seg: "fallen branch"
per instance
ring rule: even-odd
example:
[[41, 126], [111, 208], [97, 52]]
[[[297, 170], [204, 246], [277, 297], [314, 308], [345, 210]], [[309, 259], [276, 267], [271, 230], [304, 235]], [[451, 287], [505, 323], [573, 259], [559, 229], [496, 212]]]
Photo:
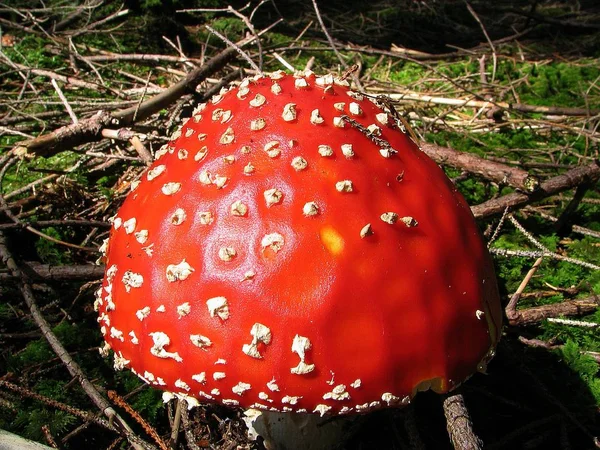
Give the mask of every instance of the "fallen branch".
[[[95, 220], [87, 220], [77, 219], [73, 220], [67, 219], [58, 219], [56, 220], [45, 220], [14, 223], [6, 223], [0, 224], [0, 230], [11, 229], [26, 229], [27, 226], [35, 226], [39, 228], [49, 227], [64, 226], [94, 227], [101, 228], [110, 228], [110, 224], [107, 222]], [[14, 191], [3, 197], [8, 200], [9, 196], [14, 196], [14, 193], [19, 191]], [[41, 179], [45, 182], [50, 181], [49, 177]]]
[[600, 177], [600, 165], [598, 161], [595, 161], [589, 165], [577, 167], [565, 173], [549, 179], [541, 183], [540, 187], [535, 192], [528, 194], [520, 192], [516, 192], [492, 199], [477, 205], [472, 206], [471, 210], [476, 218], [484, 218], [503, 213], [506, 209], [513, 210], [517, 208], [553, 195], [566, 190], [574, 188], [583, 183], [591, 184], [596, 182]]
[[[228, 47], [217, 55], [209, 60], [206, 64], [192, 71], [182, 80], [175, 84], [165, 91], [142, 103], [139, 108], [137, 106], [114, 113], [114, 117], [119, 119], [120, 125], [130, 125], [133, 121], [134, 116], [138, 120], [143, 119], [160, 110], [166, 107], [178, 98], [187, 93], [193, 93], [197, 85], [213, 74], [225, 67], [237, 55], [237, 49], [233, 47]], [[256, 37], [252, 36], [236, 44], [240, 48], [254, 41]], [[277, 21], [257, 34], [260, 36], [268, 31], [280, 22]]]
[[420, 148], [431, 158], [440, 165], [447, 165], [480, 175], [489, 180], [502, 184], [506, 184], [526, 192], [534, 192], [539, 186], [539, 182], [536, 177], [530, 175], [527, 171], [483, 158], [474, 154], [462, 152], [446, 147], [424, 142], [419, 142]]
[[4, 380], [0, 380], [0, 388], [5, 388], [20, 395], [20, 396], [33, 399], [50, 407], [55, 410], [60, 410], [79, 418], [87, 422], [92, 422], [104, 428], [113, 430], [110, 425], [106, 420], [88, 412], [60, 402], [48, 397], [32, 391], [22, 386], [19, 386]]
[[443, 405], [444, 413], [446, 418], [448, 434], [455, 450], [478, 450], [483, 448], [483, 443], [473, 432], [471, 420], [466, 406], [462, 394], [454, 392], [444, 396]]
[[143, 62], [150, 62], [154, 63], [163, 62], [178, 63], [199, 62], [199, 60], [194, 58], [187, 58], [178, 56], [155, 54], [118, 54], [103, 51], [100, 55], [84, 56], [81, 57], [91, 62], [101, 62], [105, 63], [126, 61]]
[[[78, 124], [66, 126], [52, 132], [27, 141], [20, 142], [16, 148], [17, 153], [31, 152], [41, 156], [49, 156], [63, 150], [70, 149], [81, 144], [100, 140], [102, 129], [112, 123], [122, 126], [127, 126], [146, 118], [166, 107], [186, 93], [193, 93], [198, 84], [227, 65], [237, 54], [236, 48], [228, 47], [220, 53], [212, 58], [205, 64], [190, 72], [185, 78], [159, 94], [140, 104], [109, 114], [102, 111], [87, 119], [81, 120]], [[255, 37], [249, 37], [237, 45], [240, 47], [253, 41]], [[277, 22], [259, 33], [260, 35], [279, 23]]]
[[554, 318], [563, 316], [567, 317], [580, 316], [590, 314], [596, 311], [599, 306], [598, 297], [594, 296], [588, 298], [565, 301], [558, 303], [529, 308], [514, 311], [508, 318], [509, 324], [515, 326], [529, 326], [537, 324], [548, 318]]
[[[22, 263], [21, 268], [22, 272], [28, 276], [31, 280], [60, 281], [84, 281], [100, 279], [104, 273], [104, 267], [90, 264], [86, 265], [58, 266], [54, 266], [47, 264], [41, 264], [33, 261]], [[12, 273], [0, 273], [0, 282], [17, 279]]]
[[600, 114], [600, 110], [594, 109], [531, 105], [518, 103], [514, 103], [490, 101], [485, 101], [469, 99], [461, 99], [438, 97], [411, 92], [406, 93], [393, 93], [385, 95], [395, 102], [422, 102], [434, 104], [463, 107], [471, 107], [481, 109], [487, 109], [498, 108], [510, 111], [516, 111], [524, 113], [537, 113], [551, 115], [574, 116], [594, 116]]
[[61, 360], [68, 371], [80, 384], [90, 399], [107, 417], [117, 431], [121, 431], [136, 450], [144, 450], [154, 447], [140, 439], [130, 427], [99, 392], [96, 388], [87, 378], [79, 366], [68, 353], [54, 333], [38, 307], [32, 290], [24, 275], [9, 251], [4, 233], [0, 232], [0, 258], [13, 275], [21, 280], [19, 287], [23, 298], [29, 309], [32, 317], [55, 353]]
[[63, 150], [69, 149], [81, 144], [96, 141], [102, 139], [102, 130], [112, 123], [126, 126], [146, 118], [164, 108], [185, 93], [194, 89], [196, 85], [226, 65], [236, 54], [235, 49], [227, 48], [204, 65], [193, 71], [184, 79], [148, 100], [140, 104], [110, 114], [102, 111], [87, 119], [83, 119], [79, 123], [60, 128], [48, 134], [18, 144], [17, 151], [33, 153], [42, 156], [49, 156]]
[[27, 153], [33, 153], [39, 156], [50, 156], [63, 150], [72, 148], [85, 143], [96, 141], [102, 138], [101, 133], [102, 129], [110, 124], [113, 118], [110, 114], [104, 111], [100, 111], [89, 118], [80, 120], [77, 124], [72, 124], [58, 129], [30, 140], [20, 142], [15, 149], [15, 154], [20, 155]]
[[168, 450], [167, 446], [157, 432], [142, 416], [129, 405], [129, 403], [115, 391], [109, 390], [107, 393], [110, 399], [118, 406], [124, 409], [144, 430], [155, 442], [161, 450]]
[[88, 89], [95, 91], [100, 90], [108, 90], [114, 94], [118, 93], [117, 91], [105, 88], [104, 86], [98, 84], [85, 81], [72, 77], [59, 74], [50, 70], [30, 68], [28, 66], [12, 62], [8, 63], [14, 68], [26, 72], [30, 72], [37, 76], [41, 76], [65, 83], [66, 84], [81, 88]]

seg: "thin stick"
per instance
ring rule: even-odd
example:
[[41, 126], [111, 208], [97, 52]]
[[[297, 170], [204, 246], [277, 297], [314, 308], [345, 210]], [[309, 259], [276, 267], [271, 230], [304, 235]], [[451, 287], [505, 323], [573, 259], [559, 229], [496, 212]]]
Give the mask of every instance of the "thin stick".
[[158, 62], [185, 63], [194, 62], [198, 62], [198, 59], [171, 55], [151, 54], [118, 54], [106, 52], [103, 52], [99, 55], [95, 55], [82, 57], [91, 62], [115, 62], [124, 61], [147, 62], [157, 63]]
[[[10, 62], [11, 65], [16, 68], [23, 71], [30, 71], [33, 75], [42, 76], [81, 88], [90, 89], [94, 91], [108, 91], [115, 95], [119, 95], [118, 91], [110, 88], [106, 88], [100, 84], [83, 81], [77, 78], [62, 75], [52, 71], [48, 70], [31, 68], [21, 64]], [[6, 62], [9, 59], [0, 51], [0, 57], [1, 55]]]
[[237, 45], [231, 41], [226, 37], [212, 28], [208, 25], [205, 25], [206, 30], [207, 29], [216, 36], [232, 48], [236, 50], [240, 56], [249, 63], [253, 70], [257, 71], [257, 72], [262, 74], [262, 71], [258, 65], [252, 60], [250, 56]]
[[272, 52], [273, 56], [285, 67], [292, 72], [296, 71], [295, 70], [294, 66], [293, 66], [287, 61], [278, 53], [276, 52]]
[[52, 434], [48, 425], [42, 425], [41, 430], [48, 445], [53, 448], [58, 449], [58, 446]]
[[553, 258], [569, 262], [589, 268], [595, 270], [600, 270], [600, 266], [580, 260], [574, 258], [566, 257], [551, 251], [546, 247], [539, 241], [520, 224], [512, 214], [508, 216], [508, 217], [511, 222], [529, 241], [543, 252]]
[[[26, 150], [44, 156], [51, 155], [63, 150], [71, 148], [84, 143], [100, 140], [102, 129], [117, 119], [122, 127], [134, 123], [134, 115], [136, 121], [143, 120], [163, 108], [168, 106], [176, 99], [195, 88], [197, 84], [224, 67], [236, 55], [236, 49], [228, 47], [205, 64], [191, 71], [185, 78], [159, 94], [143, 102], [139, 107], [135, 106], [115, 112], [111, 115], [105, 111], [100, 111], [91, 118], [81, 120], [79, 124], [60, 128], [48, 134], [39, 136], [34, 139], [18, 143], [16, 147], [20, 152]], [[236, 45], [241, 47], [253, 41], [255, 37], [248, 37]], [[258, 33], [260, 35], [264, 34], [277, 25], [281, 21], [277, 21]]]
[[81, 369], [54, 334], [49, 324], [46, 320], [38, 307], [30, 285], [24, 281], [24, 276], [8, 249], [7, 242], [4, 233], [0, 231], [0, 258], [14, 276], [22, 280], [19, 287], [24, 300], [28, 307], [32, 317], [51, 347], [55, 353], [61, 360], [71, 376], [78, 380], [83, 389], [95, 405], [123, 432], [132, 446], [137, 450], [146, 450], [145, 446], [149, 445], [141, 440], [111, 406], [105, 398], [103, 398], [96, 388], [87, 378]]
[[519, 223], [512, 213], [507, 216], [509, 220], [517, 230], [523, 234], [527, 239], [530, 242], [536, 247], [544, 252], [551, 253], [549, 249], [546, 247], [539, 241]]
[[0, 132], [14, 135], [24, 137], [29, 139], [33, 139], [35, 137], [34, 136], [15, 130], [2, 126], [0, 126]]
[[55, 79], [51, 79], [51, 83], [53, 86], [59, 97], [63, 103], [74, 125], [79, 123], [79, 121], [68, 101]]
[[332, 50], [333, 50], [341, 64], [344, 69], [347, 69], [348, 67], [347, 63], [344, 60], [342, 56], [337, 49], [333, 40], [326, 27], [324, 23], [317, 4], [316, 0], [312, 0], [313, 7], [315, 11], [319, 24], [329, 43]]
[[[186, 93], [193, 90], [197, 84], [224, 67], [233, 59], [238, 51], [232, 47], [228, 47], [220, 53], [212, 58], [202, 66], [190, 72], [185, 78], [161, 93], [146, 101], [142, 104], [136, 117], [138, 121], [148, 117], [152, 114], [167, 106]], [[114, 113], [114, 117], [120, 119], [122, 125], [127, 125], [132, 123], [132, 119], [135, 108], [131, 108]], [[240, 48], [254, 40], [254, 36], [241, 41], [236, 45]], [[260, 36], [277, 25], [281, 21], [277, 21], [259, 32]]]
[[548, 322], [556, 323], [570, 326], [574, 326], [588, 328], [595, 328], [600, 327], [600, 324], [592, 322], [558, 318], [554, 318], [550, 317], [551, 318], [547, 318]]
[[180, 57], [183, 61], [184, 63], [187, 62], [187, 58], [185, 54], [183, 52], [181, 48], [176, 45], [167, 37], [163, 35], [162, 38], [164, 40], [178, 53], [179, 53]]
[[170, 445], [171, 449], [176, 450], [178, 445], [178, 441], [181, 422], [182, 413], [182, 409], [184, 406], [184, 401], [180, 399], [176, 399], [176, 405], [175, 416], [173, 422], [170, 440]]
[[129, 405], [129, 403], [115, 391], [109, 390], [107, 393], [109, 398], [118, 406], [122, 408], [137, 422], [138, 422], [147, 434], [154, 440], [161, 450], [168, 450], [168, 447], [160, 437], [155, 429]]
[[487, 247], [490, 248], [491, 244], [496, 240], [500, 233], [504, 224], [506, 217], [508, 213], [508, 208], [506, 208], [494, 230], [494, 231], [487, 244]]
[[594, 270], [600, 270], [600, 266], [581, 260], [564, 256], [556, 253], [548, 252], [542, 250], [538, 251], [520, 250], [512, 250], [501, 248], [489, 248], [490, 253], [502, 256], [516, 256], [533, 258], [537, 258], [545, 256], [554, 259], [571, 263]]
[[190, 450], [202, 450], [196, 443], [197, 438], [191, 429], [190, 423], [189, 412], [186, 408], [182, 408], [181, 413], [182, 411], [182, 423], [184, 432], [186, 439], [187, 444]]
[[533, 105], [518, 103], [512, 103], [497, 101], [489, 101], [474, 99], [451, 98], [431, 95], [414, 92], [406, 92], [402, 93], [384, 93], [387, 97], [396, 102], [422, 102], [431, 104], [464, 107], [482, 108], [489, 109], [496, 107], [507, 110], [517, 111], [524, 113], [535, 113], [551, 115], [583, 116], [596, 115], [600, 113], [600, 110], [592, 110], [585, 108], [581, 108], [550, 106]]
[[107, 429], [112, 429], [109, 423], [104, 419], [97, 417], [93, 414], [60, 402], [32, 391], [22, 386], [19, 386], [4, 380], [0, 380], [0, 386], [9, 390], [15, 392], [24, 397], [33, 399], [52, 408], [66, 412], [87, 422], [92, 422]]
[[[342, 56], [337, 49], [334, 42], [325, 25], [321, 16], [316, 0], [312, 0], [312, 2], [319, 24], [329, 43], [336, 56], [344, 69], [348, 69], [348, 65], [344, 60]], [[353, 71], [352, 76], [353, 80], [357, 86], [361, 91], [364, 90], [357, 75]]]
[[[72, 248], [89, 252], [96, 253], [98, 249], [89, 247], [84, 247], [60, 240], [40, 231], [29, 225], [24, 224], [23, 228], [32, 233], [57, 244]], [[0, 209], [4, 212], [6, 216], [16, 224], [21, 224], [22, 222], [13, 214], [4, 197], [0, 192]], [[8, 161], [0, 171], [0, 183], [9, 167], [17, 161], [17, 157], [12, 158], [14, 159]]]
[[227, 9], [229, 13], [230, 12], [235, 15], [243, 21], [246, 25], [252, 34], [255, 38], [257, 45], [259, 61], [258, 66], [259, 70], [262, 74], [263, 60], [263, 52], [261, 43], [260, 38], [255, 29], [249, 18], [239, 12], [229, 5]]
[[537, 259], [522, 281], [517, 289], [511, 298], [505, 309], [506, 316], [509, 320], [514, 319], [518, 316], [516, 309], [517, 304], [525, 288], [541, 264], [543, 260], [543, 256]]
[[482, 22], [476, 13], [471, 6], [468, 1], [465, 1], [466, 6], [470, 13], [478, 23], [492, 51], [493, 67], [491, 82], [495, 81], [495, 76], [497, 68], [497, 59], [496, 50], [492, 40], [490, 38]]
[[[26, 273], [32, 280], [61, 281], [66, 280], [96, 280], [101, 278], [104, 273], [104, 267], [90, 264], [80, 265], [53, 266], [48, 264], [43, 264], [31, 261], [22, 263], [22, 271]], [[11, 273], [4, 273], [0, 272], [0, 281], [3, 282], [16, 279]]]
[[153, 160], [152, 156], [148, 149], [144, 145], [138, 136], [133, 136], [130, 140], [130, 142], [140, 157], [146, 165], [152, 164]]
[[[118, 11], [98, 21], [91, 24], [86, 27], [75, 32], [70, 34], [71, 37], [75, 37], [87, 33], [91, 30], [100, 26], [110, 21], [118, 18], [128, 14], [130, 10], [128, 9], [119, 9]], [[122, 4], [121, 8], [124, 6]]]
[[[600, 232], [587, 228], [577, 225], [572, 225], [572, 231], [580, 234], [590, 236], [596, 238], [600, 238]], [[528, 206], [524, 208], [526, 211], [530, 211], [551, 222], [558, 222], [559, 218], [553, 216], [535, 208], [535, 207]]]
[[73, 42], [71, 37], [69, 37], [69, 46], [77, 59], [84, 62], [94, 73], [100, 82], [103, 86], [107, 86], [106, 82], [105, 82], [100, 73], [93, 63], [89, 61], [84, 57], [80, 55], [75, 44]]

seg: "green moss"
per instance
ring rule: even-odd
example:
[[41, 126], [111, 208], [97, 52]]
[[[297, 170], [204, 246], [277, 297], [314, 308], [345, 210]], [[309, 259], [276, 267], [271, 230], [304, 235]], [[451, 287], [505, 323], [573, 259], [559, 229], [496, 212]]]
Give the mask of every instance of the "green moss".
[[42, 338], [29, 342], [23, 350], [16, 354], [9, 356], [8, 361], [8, 366], [9, 370], [18, 372], [27, 366], [40, 364], [51, 359], [54, 355], [47, 342]]
[[77, 323], [73, 323], [65, 320], [54, 327], [53, 331], [65, 347], [69, 349], [74, 348], [85, 348], [91, 346], [97, 345], [99, 334], [98, 330], [95, 327], [91, 329], [85, 326], [82, 326]]
[[476, 204], [481, 203], [489, 197], [489, 193], [488, 189], [490, 186], [480, 182], [477, 180], [472, 178], [466, 179], [468, 180], [460, 181], [457, 185], [458, 189], [463, 195], [469, 204]]
[[[409, 86], [422, 80], [427, 75], [428, 69], [421, 65], [410, 62], [404, 62], [404, 63], [396, 65], [395, 70], [390, 73], [390, 80], [402, 86]], [[383, 73], [376, 70], [375, 75]]]
[[46, 378], [38, 381], [33, 388], [35, 392], [41, 395], [60, 401], [68, 400], [70, 396], [70, 392], [66, 389], [67, 381]]
[[42, 431], [42, 426], [48, 426], [51, 436], [59, 436], [68, 430], [77, 420], [74, 416], [60, 410], [56, 410], [41, 408], [42, 409], [25, 410], [19, 411], [12, 425], [14, 430], [27, 438], [45, 443], [44, 435]]
[[[49, 158], [37, 157], [31, 160], [26, 160], [13, 166], [4, 176], [1, 187], [4, 194], [9, 193], [32, 182], [45, 177], [52, 173], [64, 171], [72, 167], [81, 156], [71, 152], [62, 152]], [[17, 141], [12, 141], [13, 145]]]
[[585, 382], [590, 392], [596, 400], [596, 402], [600, 402], [600, 378], [596, 377], [598, 370], [598, 365], [596, 361], [589, 356], [582, 354], [580, 346], [575, 342], [569, 339], [562, 348], [560, 352], [564, 362], [569, 368], [579, 376], [579, 378]]
[[[150, 420], [154, 421], [165, 408], [165, 404], [162, 399], [162, 391], [148, 387], [138, 392], [128, 400], [134, 409]], [[142, 386], [147, 386], [136, 376], [128, 370], [116, 372], [115, 377], [119, 392], [132, 392], [139, 389]]]
[[31, 67], [49, 69], [57, 69], [65, 66], [65, 60], [61, 55], [49, 52], [47, 46], [48, 43], [46, 38], [32, 34], [25, 34], [21, 39], [17, 40], [15, 46], [11, 48], [10, 47], [3, 49], [11, 61]]
[[132, 407], [148, 420], [153, 422], [156, 421], [160, 414], [163, 414], [165, 410], [165, 404], [162, 398], [162, 391], [156, 390], [158, 389], [147, 388], [138, 393], [132, 398], [131, 403]]
[[[41, 260], [45, 263], [55, 265], [64, 265], [70, 261], [70, 253], [63, 246], [43, 237], [39, 237], [36, 243], [36, 251]], [[58, 240], [65, 240], [64, 231], [51, 227], [41, 229], [42, 232], [51, 237]]]
[[[584, 93], [590, 86], [592, 82], [600, 76], [600, 69], [597, 61], [586, 64], [586, 61], [578, 61], [577, 64], [566, 62], [539, 64], [523, 64], [519, 71], [519, 77], [525, 77], [526, 82], [522, 84], [521, 102], [548, 106], [585, 107]], [[598, 106], [600, 102], [597, 98], [590, 107]]]

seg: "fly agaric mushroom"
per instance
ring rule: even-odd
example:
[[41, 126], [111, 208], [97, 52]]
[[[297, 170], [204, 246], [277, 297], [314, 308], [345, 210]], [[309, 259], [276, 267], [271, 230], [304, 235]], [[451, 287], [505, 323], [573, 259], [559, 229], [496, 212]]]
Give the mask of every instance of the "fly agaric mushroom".
[[393, 114], [348, 87], [343, 79], [306, 73], [293, 75], [256, 76], [202, 104], [157, 155], [157, 161], [141, 176], [113, 220], [106, 256], [106, 274], [96, 302], [102, 334], [115, 355], [116, 368], [128, 367], [146, 382], [191, 402], [208, 401], [267, 411], [307, 413], [321, 415], [362, 413], [389, 406], [406, 405], [419, 390], [450, 391], [486, 365], [499, 339], [501, 322], [500, 303], [492, 263], [467, 204], [443, 173], [405, 133]]

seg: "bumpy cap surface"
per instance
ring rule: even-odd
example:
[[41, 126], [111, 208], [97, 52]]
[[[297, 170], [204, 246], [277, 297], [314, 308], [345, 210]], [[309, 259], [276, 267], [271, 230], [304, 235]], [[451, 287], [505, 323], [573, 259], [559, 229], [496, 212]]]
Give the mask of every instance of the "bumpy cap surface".
[[490, 258], [466, 202], [436, 165], [422, 153], [401, 128], [394, 116], [331, 76], [277, 74], [247, 80], [198, 107], [139, 180], [115, 217], [106, 251], [106, 275], [96, 301], [102, 333], [115, 354], [115, 367], [133, 369], [144, 381], [181, 397], [270, 410], [318, 413], [354, 413], [407, 403], [418, 390], [449, 391], [487, 363], [499, 338], [501, 317], [497, 288]]

